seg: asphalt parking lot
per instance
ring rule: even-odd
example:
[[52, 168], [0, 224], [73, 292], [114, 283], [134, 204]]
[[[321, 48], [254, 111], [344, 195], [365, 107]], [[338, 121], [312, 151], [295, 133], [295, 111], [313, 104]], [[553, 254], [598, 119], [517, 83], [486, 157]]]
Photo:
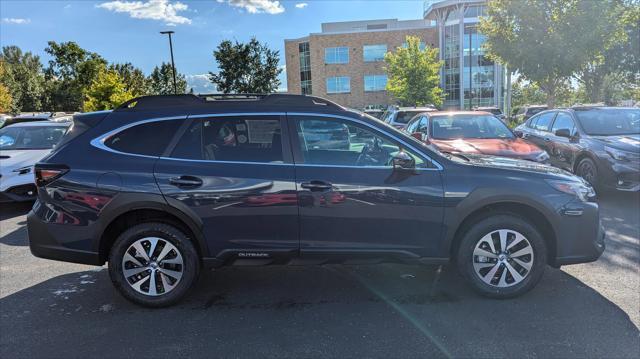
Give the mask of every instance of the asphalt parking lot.
[[452, 268], [425, 267], [401, 265], [293, 267], [235, 267], [204, 273], [192, 294], [179, 305], [167, 309], [153, 310], [137, 307], [120, 297], [110, 283], [106, 269], [44, 260], [33, 257], [28, 248], [25, 215], [30, 206], [2, 204], [0, 215], [0, 357], [160, 357], [179, 356], [202, 357], [372, 357], [398, 358], [421, 357], [608, 357], [640, 357], [640, 197], [626, 194], [608, 194], [601, 202], [603, 219], [607, 232], [607, 251], [598, 262], [547, 270], [538, 287], [521, 298], [499, 301], [481, 298], [469, 290]]

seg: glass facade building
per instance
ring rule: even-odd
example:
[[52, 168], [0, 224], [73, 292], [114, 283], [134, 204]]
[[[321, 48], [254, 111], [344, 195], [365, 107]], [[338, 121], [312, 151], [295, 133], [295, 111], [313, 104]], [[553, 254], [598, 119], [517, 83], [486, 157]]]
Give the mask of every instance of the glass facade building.
[[440, 56], [444, 64], [441, 75], [441, 85], [445, 93], [444, 107], [451, 109], [471, 109], [475, 107], [490, 106], [503, 107], [503, 88], [505, 71], [501, 66], [488, 59], [482, 46], [486, 38], [478, 30], [480, 18], [486, 14], [486, 0], [427, 0], [424, 4], [424, 18], [436, 21], [439, 32]]

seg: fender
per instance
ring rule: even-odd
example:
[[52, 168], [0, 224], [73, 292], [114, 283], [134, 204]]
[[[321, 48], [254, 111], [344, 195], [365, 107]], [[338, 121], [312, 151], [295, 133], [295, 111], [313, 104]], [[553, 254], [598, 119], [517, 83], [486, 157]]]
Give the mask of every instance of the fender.
[[445, 229], [444, 239], [440, 248], [441, 255], [448, 256], [455, 239], [456, 232], [465, 219], [466, 219], [474, 212], [486, 206], [511, 203], [528, 206], [536, 210], [542, 214], [551, 225], [555, 237], [557, 238], [557, 232], [558, 224], [552, 219], [558, 217], [552, 215], [556, 210], [550, 207], [540, 200], [514, 192], [506, 193], [504, 188], [499, 189], [493, 188], [479, 188], [470, 193], [467, 197], [455, 204], [445, 207], [444, 221]]
[[[209, 256], [208, 246], [207, 246], [202, 229], [203, 225], [201, 220], [190, 210], [186, 212], [168, 204], [164, 197], [160, 194], [140, 193], [119, 193], [100, 213], [103, 225], [96, 229], [94, 238], [100, 238], [106, 229], [116, 218], [129, 211], [146, 209], [162, 211], [172, 215], [176, 217], [189, 227], [195, 238], [201, 250], [203, 258]], [[101, 241], [97, 240], [94, 244], [96, 253], [99, 250]]]

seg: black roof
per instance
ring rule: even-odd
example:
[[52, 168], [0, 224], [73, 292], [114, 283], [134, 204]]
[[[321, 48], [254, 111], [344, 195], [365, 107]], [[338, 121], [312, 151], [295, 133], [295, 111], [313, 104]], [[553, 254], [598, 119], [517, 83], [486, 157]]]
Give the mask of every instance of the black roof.
[[302, 109], [309, 110], [310, 107], [323, 112], [327, 110], [340, 111], [345, 110], [345, 108], [329, 100], [318, 97], [305, 95], [279, 94], [211, 94], [201, 95], [186, 94], [182, 95], [166, 95], [144, 96], [132, 99], [124, 103], [114, 110], [116, 112], [127, 111], [142, 111], [157, 110], [169, 108], [184, 107], [206, 109], [217, 109], [222, 110], [244, 108], [250, 105], [252, 111], [259, 110], [289, 110]]

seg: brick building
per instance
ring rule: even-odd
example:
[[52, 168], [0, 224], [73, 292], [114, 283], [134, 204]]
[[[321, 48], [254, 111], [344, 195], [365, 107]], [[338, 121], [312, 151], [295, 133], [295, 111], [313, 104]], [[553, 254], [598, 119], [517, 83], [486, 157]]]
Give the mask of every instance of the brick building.
[[322, 24], [322, 31], [297, 39], [285, 40], [286, 71], [288, 92], [298, 94], [311, 94], [327, 98], [349, 107], [361, 109], [368, 106], [384, 107], [395, 102], [384, 89], [386, 84], [383, 57], [385, 53], [403, 45], [406, 35], [418, 36], [426, 45], [439, 48], [440, 58], [444, 64], [441, 70], [441, 86], [445, 92], [444, 109], [468, 109], [481, 106], [496, 106], [502, 109], [507, 102], [505, 97], [506, 71], [485, 56], [482, 45], [486, 39], [477, 31], [478, 23], [486, 11], [486, 0], [425, 0], [424, 5], [423, 19], [402, 21], [395, 19], [326, 23]]
[[288, 93], [313, 94], [333, 100], [343, 105], [354, 108], [363, 108], [369, 106], [386, 106], [393, 102], [385, 90], [386, 80], [383, 58], [385, 53], [403, 45], [407, 35], [418, 36], [424, 44], [434, 47], [438, 45], [438, 33], [434, 23], [430, 20], [416, 20], [400, 21], [395, 19], [330, 23], [322, 24], [322, 33], [313, 33], [305, 37], [285, 41], [285, 50]]

